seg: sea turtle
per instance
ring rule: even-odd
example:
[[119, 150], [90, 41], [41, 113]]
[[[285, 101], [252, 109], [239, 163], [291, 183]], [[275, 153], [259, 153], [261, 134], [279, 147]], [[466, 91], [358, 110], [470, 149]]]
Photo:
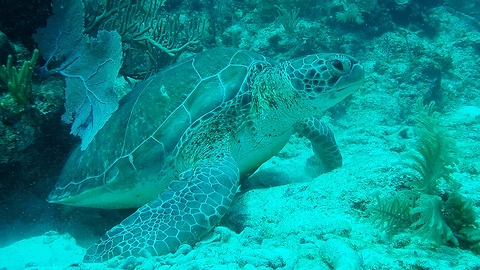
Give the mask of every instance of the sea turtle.
[[167, 254], [175, 251], [182, 243], [193, 244], [215, 226], [226, 212], [239, 188], [241, 177], [251, 173], [285, 146], [292, 134], [300, 133], [312, 142], [314, 156], [331, 170], [341, 165], [342, 159], [331, 130], [314, 117], [358, 89], [364, 79], [363, 66], [352, 57], [341, 54], [316, 54], [280, 63], [253, 52], [236, 49], [221, 48], [206, 51], [170, 67], [144, 81], [121, 100], [119, 108], [94, 138], [85, 150], [78, 148], [71, 154], [48, 200], [53, 203], [111, 209], [140, 207], [135, 212], [109, 231], [94, 245], [87, 250], [84, 262], [103, 262], [115, 256], [146, 256]]

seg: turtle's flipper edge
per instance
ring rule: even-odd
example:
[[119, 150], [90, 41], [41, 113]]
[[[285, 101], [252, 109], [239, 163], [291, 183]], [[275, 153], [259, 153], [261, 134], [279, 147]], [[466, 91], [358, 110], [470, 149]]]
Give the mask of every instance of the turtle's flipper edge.
[[308, 161], [313, 165], [319, 166], [319, 161], [323, 166], [326, 173], [342, 166], [342, 156], [335, 141], [334, 134], [328, 126], [314, 117], [309, 117], [300, 122], [297, 128], [297, 132], [311, 141], [314, 154], [314, 156]]
[[135, 256], [153, 256], [167, 254], [175, 251], [182, 244], [193, 244], [214, 227], [227, 211], [238, 189], [239, 179], [239, 171], [235, 162], [229, 155], [222, 155], [212, 159], [203, 161], [194, 169], [186, 171], [180, 175], [180, 179], [171, 183], [168, 189], [161, 193], [157, 199], [143, 206], [104, 235], [99, 242], [89, 248], [84, 258], [84, 262], [99, 262], [107, 260], [119, 255], [124, 257]]

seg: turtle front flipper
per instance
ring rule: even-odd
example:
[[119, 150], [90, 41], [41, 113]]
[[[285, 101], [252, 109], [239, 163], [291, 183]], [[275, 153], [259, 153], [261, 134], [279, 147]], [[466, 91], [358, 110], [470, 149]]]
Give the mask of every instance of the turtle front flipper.
[[124, 257], [133, 256], [151, 256], [167, 254], [175, 251], [182, 244], [193, 244], [214, 227], [227, 211], [237, 191], [239, 183], [239, 170], [233, 158], [228, 155], [218, 155], [214, 158], [202, 161], [198, 166], [181, 174], [178, 181], [173, 181], [167, 190], [161, 193], [157, 199], [143, 206], [104, 235], [99, 242], [89, 248], [84, 258], [84, 262], [101, 262], [119, 255]]
[[332, 130], [324, 123], [314, 117], [310, 117], [303, 120], [299, 123], [296, 129], [298, 133], [304, 136], [311, 141], [314, 154], [309, 160], [310, 165], [314, 165], [318, 171], [314, 173], [318, 175], [321, 170], [322, 165], [323, 167], [323, 172], [328, 172], [342, 166], [342, 156], [338, 148]]

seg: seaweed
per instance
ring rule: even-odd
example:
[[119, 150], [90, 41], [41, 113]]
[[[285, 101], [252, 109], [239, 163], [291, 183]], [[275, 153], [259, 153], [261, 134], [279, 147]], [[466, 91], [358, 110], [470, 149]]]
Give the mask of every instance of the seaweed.
[[371, 218], [372, 223], [376, 225], [387, 232], [392, 233], [402, 230], [409, 227], [412, 222], [412, 218], [410, 214], [411, 206], [411, 202], [401, 196], [395, 196], [387, 198], [381, 198], [377, 195], [377, 205], [371, 207], [370, 209], [374, 212]]
[[434, 111], [434, 101], [424, 107], [422, 99], [417, 99], [417, 106], [418, 114], [415, 119], [416, 123], [414, 130], [417, 140], [416, 146], [413, 152], [406, 155], [406, 160], [402, 163], [408, 170], [406, 177], [408, 189], [402, 190], [392, 197], [378, 198], [378, 203], [370, 208], [372, 214], [372, 223], [388, 233], [395, 233], [409, 228], [414, 234], [438, 245], [448, 244], [470, 249], [476, 252], [480, 252], [480, 225], [476, 222], [477, 218], [473, 202], [459, 193], [460, 183], [453, 178], [452, 173], [456, 171], [456, 165], [459, 161], [454, 157], [457, 150], [455, 142], [448, 134], [448, 130], [442, 126], [439, 117], [439, 113]]
[[423, 105], [423, 99], [419, 98], [416, 105], [418, 113], [417, 117], [415, 118], [416, 124], [414, 131], [418, 138], [415, 152], [407, 154], [407, 162], [404, 163], [410, 170], [409, 176], [412, 180], [410, 184], [414, 189], [422, 193], [434, 195], [439, 193], [438, 187], [439, 180], [443, 178], [446, 182], [451, 182], [451, 173], [454, 172], [455, 165], [459, 161], [452, 155], [456, 152], [455, 143], [448, 135], [448, 132], [445, 127], [441, 126], [438, 113], [433, 110], [435, 102], [431, 102], [426, 106]]

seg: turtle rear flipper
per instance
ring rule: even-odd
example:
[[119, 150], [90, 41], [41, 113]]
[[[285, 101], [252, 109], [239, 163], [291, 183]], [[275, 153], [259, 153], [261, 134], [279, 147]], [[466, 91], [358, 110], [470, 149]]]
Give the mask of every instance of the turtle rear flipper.
[[239, 171], [233, 158], [228, 155], [217, 155], [214, 159], [204, 160], [194, 169], [188, 170], [181, 174], [178, 181], [173, 181], [168, 188], [154, 201], [143, 206], [104, 235], [99, 242], [89, 248], [84, 258], [84, 262], [101, 262], [119, 255], [124, 257], [135, 256], [152, 256], [161, 255], [173, 252], [182, 244], [193, 244], [214, 227], [227, 211], [238, 189], [239, 181]]

